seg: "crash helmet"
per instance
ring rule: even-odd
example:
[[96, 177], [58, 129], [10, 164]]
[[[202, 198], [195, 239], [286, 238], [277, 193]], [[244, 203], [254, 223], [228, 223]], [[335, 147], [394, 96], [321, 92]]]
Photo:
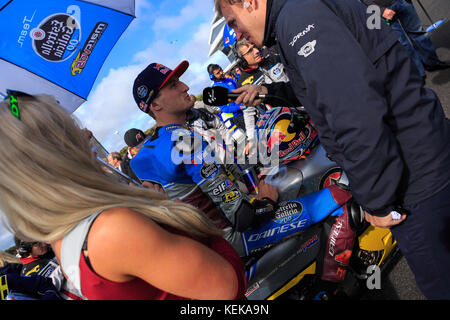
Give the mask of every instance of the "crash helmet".
[[280, 163], [288, 162], [291, 159], [296, 159], [304, 154], [317, 140], [317, 132], [309, 118], [305, 112], [301, 112], [294, 108], [280, 107], [276, 107], [261, 115], [256, 124], [256, 134], [258, 141], [258, 148], [265, 148], [266, 156], [271, 157], [273, 152], [278, 152], [278, 158]]

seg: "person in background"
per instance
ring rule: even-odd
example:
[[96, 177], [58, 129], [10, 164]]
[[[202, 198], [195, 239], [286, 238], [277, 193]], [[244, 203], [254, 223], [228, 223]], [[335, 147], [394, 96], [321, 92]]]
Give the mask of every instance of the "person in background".
[[259, 84], [277, 82], [288, 82], [289, 80], [283, 66], [280, 61], [279, 55], [273, 50], [265, 49], [266, 50], [261, 50], [253, 44], [249, 42], [244, 38], [235, 43], [235, 50], [237, 55], [240, 60], [242, 71], [241, 76], [237, 84], [238, 87], [248, 84]]
[[35, 274], [41, 275], [45, 277], [49, 276], [57, 266], [57, 262], [55, 260], [55, 256], [51, 248], [47, 243], [41, 242], [28, 242], [21, 240], [17, 237], [14, 238], [16, 246], [22, 265], [21, 271], [21, 275], [27, 276]]
[[141, 180], [137, 177], [134, 173], [130, 166], [130, 160], [136, 156], [142, 146], [142, 144], [147, 137], [145, 133], [141, 130], [136, 128], [131, 128], [125, 132], [124, 136], [124, 140], [127, 146], [128, 146], [127, 153], [124, 158], [121, 164], [122, 172], [127, 175], [134, 180], [138, 182]]
[[[51, 280], [47, 278], [53, 270], [46, 265], [42, 271], [40, 267], [43, 263], [42, 255], [40, 255], [40, 264], [33, 261], [27, 261], [21, 257], [20, 259], [5, 252], [0, 251], [0, 300], [60, 300], [57, 290], [53, 285]], [[42, 254], [47, 251], [43, 246], [37, 246], [31, 249], [31, 255], [35, 255]], [[24, 256], [24, 243], [15, 238], [16, 243], [19, 243], [19, 250]], [[23, 269], [29, 270], [30, 263], [35, 267], [30, 270], [24, 276]], [[25, 266], [22, 262], [26, 262]], [[57, 266], [55, 262], [53, 266]]]
[[123, 172], [122, 163], [122, 158], [119, 152], [110, 152], [107, 157], [107, 161], [109, 164], [122, 172]]
[[425, 71], [435, 71], [450, 68], [450, 63], [441, 61], [437, 55], [436, 50], [427, 32], [423, 29], [422, 24], [411, 0], [362, 0], [362, 2], [368, 6], [372, 5], [376, 5], [380, 7], [382, 17], [387, 20], [390, 25], [399, 35], [401, 43], [407, 48], [411, 55], [413, 60], [417, 67], [421, 76], [425, 79], [426, 75]]
[[[161, 194], [148, 189], [119, 183], [103, 171], [100, 163], [92, 153], [88, 142], [80, 129], [68, 113], [57, 102], [54, 98], [46, 95], [28, 95], [24, 93], [10, 91], [6, 100], [0, 103], [0, 149], [6, 152], [0, 152], [0, 201], [1, 211], [11, 229], [18, 237], [27, 241], [50, 243], [64, 273], [86, 299], [245, 299], [246, 284], [243, 266], [237, 254], [223, 238], [221, 230], [216, 229], [194, 206], [167, 200]], [[117, 257], [120, 252], [120, 264]]]
[[232, 74], [233, 78], [236, 83], [238, 83], [239, 80], [241, 75], [242, 71], [240, 67], [241, 66], [235, 66], [233, 69]]
[[[233, 102], [231, 102], [226, 105], [220, 107], [222, 112], [220, 116], [222, 120], [230, 131], [234, 131], [238, 129], [245, 131], [245, 126], [244, 119], [242, 110], [246, 107], [237, 104]], [[211, 80], [213, 81], [213, 87], [218, 86], [226, 88], [229, 92], [232, 90], [237, 88], [237, 84], [231, 77], [227, 77], [220, 66], [216, 64], [211, 64], [207, 66], [207, 70]]]

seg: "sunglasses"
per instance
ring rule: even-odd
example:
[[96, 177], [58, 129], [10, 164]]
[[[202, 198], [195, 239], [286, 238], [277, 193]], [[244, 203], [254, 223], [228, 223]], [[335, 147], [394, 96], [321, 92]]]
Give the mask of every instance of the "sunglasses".
[[9, 90], [8, 88], [7, 92], [7, 96], [6, 94], [5, 100], [9, 98], [10, 109], [13, 116], [14, 116], [20, 120], [19, 102], [18, 99], [23, 98], [30, 98], [34, 99], [34, 96], [28, 94], [23, 92], [14, 90]]

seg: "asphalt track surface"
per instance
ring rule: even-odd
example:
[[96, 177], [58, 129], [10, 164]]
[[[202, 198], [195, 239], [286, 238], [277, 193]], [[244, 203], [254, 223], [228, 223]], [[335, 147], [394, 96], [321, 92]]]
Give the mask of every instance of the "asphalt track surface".
[[[397, 259], [382, 277], [381, 282], [381, 289], [367, 291], [362, 300], [424, 300], [426, 299], [417, 287], [414, 277], [407, 263], [405, 258], [401, 256]], [[440, 99], [447, 117], [450, 118], [450, 69], [440, 71], [428, 72], [425, 86], [434, 90]], [[446, 61], [450, 61], [450, 21], [448, 21], [429, 33], [438, 55], [441, 60]], [[421, 0], [421, 2], [433, 22], [446, 18], [450, 20], [450, 0]], [[424, 26], [427, 27], [432, 24], [418, 4], [416, 0], [413, 2]]]

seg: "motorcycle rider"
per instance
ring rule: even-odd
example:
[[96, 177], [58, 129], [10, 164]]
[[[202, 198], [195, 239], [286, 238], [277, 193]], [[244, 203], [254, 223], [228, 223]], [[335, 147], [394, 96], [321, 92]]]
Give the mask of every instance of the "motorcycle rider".
[[374, 226], [390, 228], [415, 275], [418, 286], [428, 299], [450, 298], [450, 258], [447, 238], [450, 200], [450, 124], [435, 93], [423, 86], [421, 77], [408, 52], [399, 42], [397, 33], [382, 23], [379, 28], [367, 29], [367, 7], [358, 1], [313, 0], [215, 0], [217, 9], [223, 14], [228, 25], [234, 29], [238, 39], [245, 38], [260, 46], [276, 44], [290, 79], [290, 87], [280, 83], [261, 86], [248, 86], [237, 89], [234, 93], [242, 93], [235, 102], [253, 105], [261, 103], [261, 99], [255, 99], [256, 94], [282, 95], [302, 102], [317, 127], [322, 145], [347, 174], [354, 197], [366, 212], [366, 220]]
[[[227, 232], [226, 238], [241, 256], [247, 255], [242, 238], [242, 232], [253, 230], [270, 222], [274, 216], [277, 207], [283, 208], [283, 205], [277, 205], [278, 193], [275, 187], [260, 181], [258, 194], [247, 195], [240, 191], [239, 187], [229, 179], [222, 165], [217, 162], [213, 151], [207, 143], [197, 134], [187, 128], [186, 123], [188, 111], [194, 106], [187, 93], [189, 88], [177, 78], [185, 72], [189, 65], [187, 61], [183, 61], [178, 67], [173, 70], [156, 63], [152, 63], [138, 75], [133, 86], [133, 95], [139, 108], [154, 118], [157, 126], [155, 133], [144, 145], [136, 156], [130, 163], [133, 170], [141, 180], [160, 185], [168, 194], [170, 199], [179, 199], [200, 208], [217, 226]], [[323, 218], [310, 214], [311, 221], [319, 221]], [[334, 194], [332, 202], [339, 203], [335, 199], [340, 198]], [[298, 213], [308, 215], [305, 210]], [[306, 227], [300, 224], [298, 228]]]

